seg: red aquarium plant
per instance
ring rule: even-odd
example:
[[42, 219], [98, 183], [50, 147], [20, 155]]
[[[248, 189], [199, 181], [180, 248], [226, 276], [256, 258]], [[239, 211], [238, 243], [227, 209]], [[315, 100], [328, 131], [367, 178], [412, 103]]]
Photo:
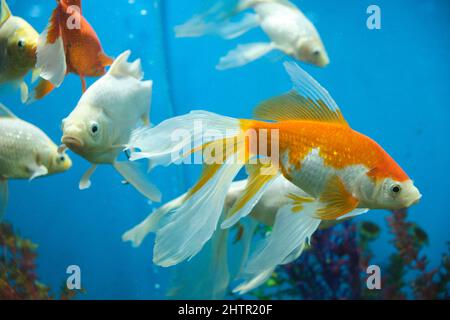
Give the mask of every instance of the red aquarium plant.
[[[21, 238], [13, 229], [11, 225], [7, 223], [0, 223], [0, 300], [52, 300], [57, 297], [53, 296], [49, 287], [39, 282], [36, 271], [37, 245], [26, 239]], [[70, 291], [64, 285], [58, 298], [64, 300], [72, 299], [77, 291]]]

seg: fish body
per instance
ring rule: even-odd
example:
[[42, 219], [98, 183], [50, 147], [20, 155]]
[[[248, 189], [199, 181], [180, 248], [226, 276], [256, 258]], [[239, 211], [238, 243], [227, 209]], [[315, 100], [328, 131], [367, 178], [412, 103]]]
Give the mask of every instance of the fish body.
[[271, 40], [275, 46], [288, 55], [296, 59], [322, 67], [329, 65], [329, 59], [319, 34], [315, 27], [299, 9], [290, 3], [286, 2], [268, 1], [255, 2], [253, 8], [259, 17], [261, 27]]
[[[59, 16], [62, 38], [66, 55], [67, 72], [76, 74], [82, 77], [99, 77], [105, 74], [105, 67], [111, 65], [113, 60], [105, 55], [99, 38], [94, 29], [82, 14], [81, 9], [81, 1], [68, 0], [64, 1], [60, 1], [58, 5]], [[69, 21], [71, 19], [80, 20], [80, 28], [69, 29], [68, 25], [60, 22]], [[80, 11], [70, 9], [71, 6], [79, 7]]]
[[60, 151], [54, 142], [41, 130], [35, 126], [18, 118], [4, 106], [0, 104], [0, 197], [4, 200], [0, 200], [0, 214], [4, 213], [6, 207], [7, 195], [7, 179], [32, 179], [53, 174], [64, 172], [71, 168], [72, 164], [71, 159], [65, 153]]
[[[221, 70], [238, 67], [256, 60], [271, 51], [277, 49], [298, 60], [318, 66], [323, 67], [329, 64], [329, 58], [319, 34], [316, 28], [300, 10], [291, 2], [283, 0], [245, 0], [235, 1], [225, 0], [216, 5], [205, 13], [195, 16], [186, 23], [175, 28], [177, 37], [195, 37], [207, 34], [216, 34], [228, 39], [236, 38], [259, 25], [270, 39], [268, 43], [263, 42], [240, 45], [225, 56], [221, 58], [217, 68]], [[248, 13], [238, 22], [233, 22], [228, 19], [248, 9], [252, 9], [255, 13]]]
[[[176, 209], [171, 212], [171, 223], [162, 227], [157, 245], [161, 247], [158, 264], [162, 266], [175, 265], [196, 255], [207, 241], [213, 236], [218, 224], [225, 230], [250, 214], [265, 193], [281, 175], [308, 195], [290, 194], [288, 203], [278, 208], [272, 234], [259, 249], [253, 253], [245, 267], [244, 282], [235, 290], [244, 293], [267, 278], [277, 265], [286, 263], [299, 256], [322, 221], [332, 221], [344, 219], [365, 213], [370, 209], [386, 209], [390, 210], [412, 206], [420, 200], [421, 194], [410, 178], [385, 150], [369, 137], [355, 131], [348, 125], [336, 103], [325, 89], [295, 63], [284, 63], [294, 85], [293, 90], [284, 95], [263, 102], [254, 111], [256, 120], [235, 119], [203, 111], [194, 111], [189, 114], [167, 120], [155, 127], [144, 130], [134, 135], [129, 145], [135, 150], [131, 155], [132, 160], [147, 158], [155, 165], [165, 166], [178, 161], [177, 152], [189, 148], [191, 153], [183, 151], [183, 157], [202, 150], [204, 169], [202, 175]], [[222, 219], [222, 211], [230, 185], [243, 166], [248, 170], [248, 182], [245, 189], [227, 212], [227, 216]], [[171, 141], [171, 132], [181, 127], [193, 138]], [[199, 121], [207, 129], [201, 134], [197, 133]], [[212, 129], [215, 133], [213, 137], [207, 135]], [[192, 140], [196, 146], [190, 150]]]
[[23, 102], [28, 98], [28, 88], [24, 81], [24, 79], [29, 72], [34, 70], [36, 62], [36, 51], [39, 35], [35, 29], [26, 21], [19, 17], [12, 15], [6, 1], [2, 0], [1, 5], [0, 36], [0, 85], [11, 84], [20, 87]]
[[34, 98], [41, 98], [50, 92], [56, 87], [60, 87], [67, 73], [73, 73], [79, 76], [82, 82], [82, 91], [86, 91], [86, 86], [85, 77], [98, 77], [104, 75], [106, 71], [105, 67], [111, 65], [113, 60], [107, 56], [104, 52], [97, 34], [93, 28], [82, 14], [81, 5], [81, 0], [59, 0], [56, 7], [53, 12], [48, 25], [44, 32], [40, 35], [37, 50], [37, 66], [41, 71], [40, 75], [45, 81], [50, 82], [36, 88], [34, 94]]
[[[365, 208], [378, 208], [382, 204], [370, 197], [374, 194], [365, 192], [370, 184], [384, 183], [391, 182], [392, 186], [404, 184], [405, 189], [412, 187], [411, 180], [403, 170], [381, 146], [370, 138], [354, 130], [345, 123], [331, 123], [312, 120], [288, 120], [271, 123], [257, 121], [243, 122], [243, 129], [268, 130], [275, 130], [279, 131], [280, 166], [284, 176], [313, 197], [319, 197], [325, 191], [331, 178], [335, 176], [339, 177], [349, 194], [357, 196], [359, 202], [358, 206]], [[399, 202], [397, 207], [385, 207], [392, 210], [411, 206], [416, 198], [405, 198], [403, 202]]]
[[132, 184], [151, 199], [158, 199], [158, 193], [151, 184], [145, 183], [141, 173], [137, 172], [129, 162], [118, 162], [117, 157], [123, 151], [129, 140], [133, 131], [141, 123], [148, 126], [152, 92], [152, 81], [142, 81], [143, 77], [140, 60], [131, 63], [127, 61], [132, 52], [126, 51], [117, 58], [107, 73], [92, 85], [81, 98], [76, 107], [62, 123], [63, 136], [62, 143], [73, 151], [89, 161], [93, 166], [82, 179], [79, 188], [84, 189], [90, 186], [89, 178], [98, 164], [111, 164]]

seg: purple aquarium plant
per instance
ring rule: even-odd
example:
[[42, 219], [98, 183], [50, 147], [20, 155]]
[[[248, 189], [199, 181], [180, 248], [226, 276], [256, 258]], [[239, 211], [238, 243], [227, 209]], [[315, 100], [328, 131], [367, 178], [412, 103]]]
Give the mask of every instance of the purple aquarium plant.
[[407, 210], [394, 211], [387, 219], [389, 230], [394, 251], [383, 267], [382, 290], [371, 290], [367, 289], [366, 281], [368, 276], [366, 272], [367, 268], [375, 259], [376, 255], [371, 248], [371, 243], [379, 237], [381, 229], [378, 225], [367, 221], [360, 222], [348, 221], [332, 226], [325, 226], [316, 232], [312, 239], [311, 246], [294, 262], [277, 268], [265, 285], [252, 292], [252, 296], [261, 299], [303, 299], [307, 300], [328, 299], [449, 299], [450, 267], [449, 252], [443, 255], [440, 266], [430, 269], [428, 260], [423, 251], [424, 246], [428, 244], [428, 237], [425, 231], [416, 224], [407, 220]]

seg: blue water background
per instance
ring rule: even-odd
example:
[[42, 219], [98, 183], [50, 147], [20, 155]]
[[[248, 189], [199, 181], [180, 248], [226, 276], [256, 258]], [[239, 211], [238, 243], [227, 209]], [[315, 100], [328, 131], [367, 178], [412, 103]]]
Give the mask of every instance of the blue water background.
[[[423, 195], [422, 203], [410, 209], [410, 217], [428, 232], [431, 244], [425, 249], [432, 264], [437, 264], [446, 248], [450, 223], [448, 196], [450, 188], [448, 126], [450, 107], [448, 96], [450, 75], [450, 3], [446, 0], [379, 0], [373, 1], [293, 0], [319, 29], [332, 63], [325, 70], [302, 64], [333, 96], [353, 128], [375, 139], [398, 161], [419, 187]], [[80, 265], [82, 272], [82, 285], [87, 291], [81, 298], [107, 298], [146, 299], [163, 298], [168, 279], [168, 271], [151, 265], [153, 237], [149, 237], [138, 250], [121, 241], [121, 234], [151, 212], [152, 206], [131, 187], [122, 185], [120, 176], [110, 166], [103, 166], [96, 172], [91, 189], [79, 192], [78, 181], [90, 164], [72, 153], [74, 168], [65, 174], [34, 181], [11, 181], [10, 201], [7, 218], [22, 235], [39, 244], [38, 273], [42, 282], [58, 288], [65, 282], [67, 265]], [[84, 0], [83, 13], [97, 31], [107, 55], [115, 56], [130, 48], [134, 58], [142, 58], [146, 78], [155, 81], [151, 119], [156, 124], [169, 117], [186, 113], [193, 109], [203, 109], [234, 117], [251, 117], [253, 107], [263, 100], [290, 90], [291, 84], [281, 64], [286, 58], [279, 54], [272, 54], [245, 67], [227, 71], [218, 71], [214, 69], [220, 57], [240, 43], [267, 41], [261, 30], [254, 30], [236, 40], [228, 41], [215, 37], [175, 39], [172, 27], [184, 22], [198, 11], [200, 0], [148, 0], [122, 1]], [[61, 136], [60, 122], [75, 106], [81, 94], [80, 80], [71, 74], [59, 89], [43, 100], [29, 106], [20, 105], [19, 93], [1, 98], [18, 116], [39, 126], [58, 144]], [[199, 167], [174, 167], [155, 170], [151, 176], [163, 192], [165, 201], [185, 191], [196, 179]], [[44, 29], [54, 5], [53, 1], [27, 0], [8, 0], [13, 14], [24, 17], [40, 32]], [[375, 243], [376, 263], [382, 265], [391, 251], [385, 221], [388, 211], [372, 211], [359, 219], [371, 220], [383, 226], [383, 236]], [[381, 30], [369, 30], [366, 26], [366, 8], [372, 4], [380, 5], [383, 24]]]

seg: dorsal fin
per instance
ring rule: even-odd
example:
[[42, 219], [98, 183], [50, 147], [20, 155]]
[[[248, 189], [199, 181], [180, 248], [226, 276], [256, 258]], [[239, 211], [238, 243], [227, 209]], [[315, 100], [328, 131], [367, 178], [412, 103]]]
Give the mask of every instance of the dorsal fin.
[[0, 26], [1, 26], [8, 20], [11, 15], [11, 12], [8, 5], [5, 0], [1, 0], [0, 15]]
[[313, 120], [318, 121], [339, 123], [347, 126], [348, 125], [336, 103], [327, 91], [315, 80], [296, 64], [287, 62], [283, 65], [290, 76], [294, 86], [293, 90], [284, 95], [267, 100], [255, 108], [254, 113], [254, 117], [266, 120], [280, 121], [293, 120]]
[[17, 118], [17, 116], [12, 113], [8, 108], [1, 103], [0, 104], [0, 118]]
[[117, 77], [127, 77], [127, 76], [136, 78], [138, 80], [142, 80], [144, 75], [142, 70], [141, 63], [140, 59], [137, 60], [131, 63], [127, 62], [131, 54], [131, 50], [127, 50], [118, 57], [115, 60], [112, 64], [108, 72], [111, 75]]

